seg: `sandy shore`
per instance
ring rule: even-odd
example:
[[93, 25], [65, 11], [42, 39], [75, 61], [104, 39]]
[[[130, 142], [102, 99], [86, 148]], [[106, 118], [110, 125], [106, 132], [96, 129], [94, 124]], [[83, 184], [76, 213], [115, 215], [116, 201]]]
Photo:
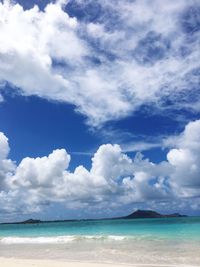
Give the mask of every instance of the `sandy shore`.
[[[117, 267], [128, 267], [132, 266], [137, 267], [146, 267], [144, 266], [153, 267], [172, 267], [172, 265], [145, 265], [141, 264], [137, 265], [119, 264], [121, 265], [115, 264], [91, 263], [83, 262], [69, 262], [50, 260], [39, 260], [25, 259], [5, 258], [0, 258], [0, 266], [5, 267], [112, 267], [110, 266]], [[181, 267], [185, 267], [189, 265], [180, 265]]]
[[[109, 267], [114, 265], [108, 264], [91, 263], [71, 262], [66, 262], [51, 260], [40, 260], [24, 259], [0, 258], [0, 266], [5, 267]], [[129, 266], [130, 267], [130, 265], [118, 265], [114, 264], [115, 267]]]

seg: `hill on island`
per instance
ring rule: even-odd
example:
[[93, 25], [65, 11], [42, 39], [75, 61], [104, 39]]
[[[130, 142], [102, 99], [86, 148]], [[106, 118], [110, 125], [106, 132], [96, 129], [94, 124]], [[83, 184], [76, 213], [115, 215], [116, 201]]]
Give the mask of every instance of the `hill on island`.
[[155, 211], [149, 210], [138, 210], [126, 216], [120, 218], [125, 219], [137, 219], [142, 218], [140, 219], [151, 218], [164, 218], [181, 217], [187, 217], [186, 215], [182, 215], [178, 213], [176, 213], [165, 215], [159, 213]]

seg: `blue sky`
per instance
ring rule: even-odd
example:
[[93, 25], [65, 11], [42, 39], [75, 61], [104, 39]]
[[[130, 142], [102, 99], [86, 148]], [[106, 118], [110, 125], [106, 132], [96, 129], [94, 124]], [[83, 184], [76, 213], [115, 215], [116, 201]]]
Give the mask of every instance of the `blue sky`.
[[191, 214], [199, 214], [200, 197], [200, 122], [199, 118], [200, 110], [199, 58], [200, 50], [200, 6], [198, 1], [177, 1], [167, 0], [165, 3], [155, 0], [149, 5], [148, 1], [100, 1], [96, 0], [47, 1], [21, 1], [14, 3], [5, 1], [0, 4], [1, 23], [0, 28], [0, 165], [0, 204], [4, 202], [4, 207], [0, 209], [0, 220], [15, 220], [35, 217], [44, 219], [63, 218], [93, 218], [126, 214], [137, 208], [147, 208], [165, 212], [179, 212]]

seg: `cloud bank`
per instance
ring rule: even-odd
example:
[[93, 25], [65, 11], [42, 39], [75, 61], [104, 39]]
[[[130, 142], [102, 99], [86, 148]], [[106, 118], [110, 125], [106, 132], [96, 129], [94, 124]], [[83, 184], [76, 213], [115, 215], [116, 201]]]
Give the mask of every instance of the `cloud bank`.
[[2, 85], [7, 83], [20, 94], [28, 96], [35, 95], [49, 100], [73, 104], [77, 112], [83, 114], [91, 126], [99, 126], [109, 120], [119, 119], [128, 116], [143, 105], [150, 105], [158, 109], [189, 109], [195, 112], [200, 110], [199, 87], [199, 64], [200, 52], [199, 48], [200, 34], [199, 2], [194, 0], [163, 1], [155, 0], [150, 2], [146, 0], [125, 1], [112, 1], [108, 0], [98, 1], [68, 1], [64, 6], [62, 0], [55, 3], [49, 3], [42, 12], [37, 6], [26, 11], [18, 4], [13, 4], [8, 1], [0, 4], [0, 77], [1, 91], [8, 87]]
[[53, 151], [50, 155], [39, 158], [25, 158], [20, 162], [18, 166], [8, 158], [9, 147], [8, 140], [3, 133], [0, 133], [0, 201], [1, 213], [18, 213], [23, 214], [43, 211], [46, 207], [52, 203], [61, 204], [70, 209], [78, 209], [82, 208], [86, 209], [102, 210], [108, 207], [112, 209], [130, 204], [132, 205], [142, 203], [148, 207], [163, 207], [170, 205], [179, 209], [183, 208], [185, 201], [190, 204], [193, 209], [198, 208], [200, 197], [200, 120], [193, 121], [186, 125], [185, 130], [178, 136], [174, 137], [174, 145], [171, 140], [171, 147], [168, 152], [166, 160], [157, 164], [153, 163], [148, 159], [143, 158], [142, 154], [137, 153], [133, 159], [123, 153], [119, 145], [104, 144], [100, 146], [92, 158], [92, 165], [90, 171], [83, 166], [78, 166], [73, 172], [69, 171], [70, 156], [65, 149], [58, 149]]

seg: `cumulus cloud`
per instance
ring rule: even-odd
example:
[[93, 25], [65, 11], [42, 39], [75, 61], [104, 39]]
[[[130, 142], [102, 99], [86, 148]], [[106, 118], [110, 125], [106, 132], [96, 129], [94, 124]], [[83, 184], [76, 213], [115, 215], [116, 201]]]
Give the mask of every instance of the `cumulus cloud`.
[[185, 128], [184, 132], [179, 136], [175, 138], [176, 142], [176, 148], [170, 150], [168, 154], [167, 153], [167, 158], [169, 162], [175, 169], [173, 173], [171, 178], [171, 182], [177, 193], [182, 195], [186, 197], [193, 196], [200, 196], [200, 119], [189, 123]]
[[109, 120], [118, 119], [129, 115], [144, 104], [152, 104], [158, 108], [166, 108], [168, 103], [177, 109], [188, 108], [199, 111], [199, 96], [198, 92], [199, 74], [199, 42], [200, 38], [199, 17], [199, 1], [191, 0], [165, 1], [164, 3], [158, 0], [150, 1], [143, 0], [133, 1], [110, 1], [106, 0], [100, 1], [58, 1], [50, 4], [42, 11], [36, 6], [29, 10], [25, 10], [18, 4], [11, 4], [9, 0], [0, 4], [0, 83], [7, 82], [20, 93], [27, 96], [34, 95], [51, 100], [69, 103], [73, 104], [78, 112], [85, 115], [89, 124], [96, 127]]
[[13, 162], [9, 159], [7, 159], [9, 152], [10, 149], [9, 146], [7, 137], [2, 133], [0, 131], [0, 190], [2, 190], [4, 186], [5, 186], [4, 181], [7, 177], [10, 177], [15, 169], [15, 163]]
[[52, 203], [56, 203], [72, 209], [76, 209], [82, 207], [86, 209], [102, 209], [106, 207], [117, 207], [130, 204], [141, 203], [149, 207], [155, 205], [164, 207], [171, 203], [177, 207], [181, 208], [184, 204], [183, 199], [190, 199], [196, 197], [198, 201], [200, 185], [200, 119], [187, 124], [184, 130], [176, 139], [173, 147], [168, 151], [166, 161], [158, 163], [153, 163], [149, 159], [145, 159], [141, 153], [136, 153], [135, 157], [131, 158], [123, 152], [120, 145], [102, 144], [92, 158], [92, 165], [90, 171], [83, 166], [78, 166], [73, 172], [69, 171], [70, 156], [65, 149], [58, 149], [53, 151], [50, 155], [39, 158], [24, 158], [17, 167], [8, 157], [9, 149], [8, 140], [4, 134], [0, 132], [0, 196], [1, 212], [13, 213], [26, 213], [39, 212]]

